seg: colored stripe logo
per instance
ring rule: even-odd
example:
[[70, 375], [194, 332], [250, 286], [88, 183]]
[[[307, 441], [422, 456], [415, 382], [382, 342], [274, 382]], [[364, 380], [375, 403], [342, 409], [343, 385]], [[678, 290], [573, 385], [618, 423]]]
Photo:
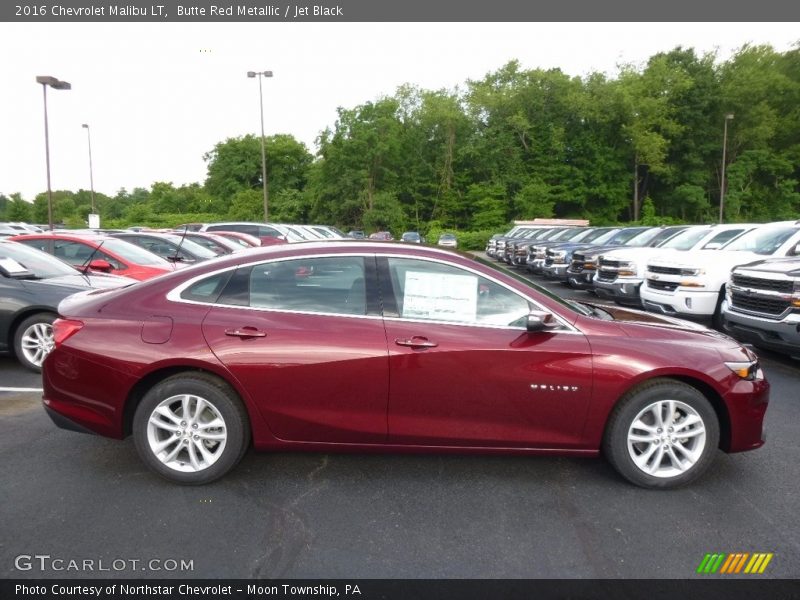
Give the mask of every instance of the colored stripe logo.
[[752, 553], [741, 552], [737, 553], [707, 553], [696, 570], [697, 574], [763, 574], [774, 555], [773, 553]]

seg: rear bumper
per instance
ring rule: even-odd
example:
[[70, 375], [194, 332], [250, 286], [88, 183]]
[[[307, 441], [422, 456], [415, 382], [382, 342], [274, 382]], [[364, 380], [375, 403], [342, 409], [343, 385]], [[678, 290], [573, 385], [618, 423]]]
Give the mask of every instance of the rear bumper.
[[95, 432], [74, 421], [51, 408], [45, 403], [43, 406], [46, 413], [57, 427], [70, 431], [95, 435]]

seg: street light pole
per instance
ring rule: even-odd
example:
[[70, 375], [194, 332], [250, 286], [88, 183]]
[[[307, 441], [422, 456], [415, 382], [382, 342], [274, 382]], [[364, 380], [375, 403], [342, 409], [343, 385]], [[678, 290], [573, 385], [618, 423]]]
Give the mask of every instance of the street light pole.
[[51, 76], [36, 76], [36, 82], [42, 85], [43, 89], [44, 113], [45, 136], [46, 154], [47, 186], [48, 202], [48, 225], [51, 232], [54, 228], [53, 224], [52, 203], [52, 194], [50, 168], [49, 141], [48, 113], [47, 108], [47, 87], [49, 86], [55, 89], [66, 90], [70, 90], [71, 86], [68, 82], [59, 80]]
[[724, 118], [724, 125], [723, 148], [722, 156], [721, 175], [720, 204], [719, 211], [719, 220], [720, 224], [723, 223], [724, 215], [724, 199], [726, 187], [726, 181], [725, 177], [726, 165], [727, 135], [728, 122], [734, 118], [734, 113], [727, 113]]
[[93, 183], [93, 177], [92, 154], [91, 147], [90, 126], [87, 124], [82, 124], [82, 127], [87, 130], [88, 149], [89, 159], [90, 180], [91, 198], [91, 210], [92, 214], [96, 214], [95, 199], [95, 195]]
[[273, 77], [272, 71], [265, 71], [259, 72], [247, 71], [248, 78], [253, 78], [258, 77], [259, 85], [260, 114], [261, 124], [261, 143], [262, 165], [263, 202], [264, 214], [264, 221], [268, 223], [268, 207], [269, 201], [268, 184], [266, 168], [265, 136], [264, 125], [263, 97], [261, 77]]

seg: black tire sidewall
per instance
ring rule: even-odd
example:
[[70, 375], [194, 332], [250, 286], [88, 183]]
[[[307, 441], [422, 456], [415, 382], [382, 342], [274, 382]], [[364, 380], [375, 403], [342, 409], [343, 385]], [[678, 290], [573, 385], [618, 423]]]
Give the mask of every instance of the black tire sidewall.
[[[702, 476], [712, 463], [719, 444], [720, 429], [717, 414], [709, 401], [696, 389], [686, 384], [676, 381], [663, 380], [646, 385], [626, 397], [617, 407], [612, 415], [604, 443], [605, 454], [621, 475], [633, 483], [642, 487], [663, 489], [683, 486]], [[647, 406], [657, 401], [669, 399], [682, 402], [693, 408], [701, 416], [706, 432], [705, 447], [699, 460], [687, 471], [675, 477], [669, 478], [654, 477], [643, 472], [633, 461], [628, 451], [627, 442], [628, 431], [635, 417]]]
[[[169, 378], [157, 384], [146, 393], [137, 407], [133, 422], [133, 437], [138, 454], [146, 465], [161, 476], [173, 482], [186, 485], [199, 485], [211, 482], [225, 475], [237, 464], [244, 454], [249, 444], [249, 428], [245, 411], [238, 397], [226, 384], [213, 378], [196, 375], [177, 375]], [[199, 396], [214, 406], [225, 421], [227, 436], [226, 445], [220, 457], [214, 464], [200, 472], [190, 473], [176, 471], [163, 464], [151, 451], [147, 437], [147, 428], [149, 419], [153, 411], [164, 399], [181, 394], [190, 394]]]
[[24, 331], [34, 324], [41, 323], [46, 323], [51, 325], [57, 316], [54, 313], [40, 312], [25, 318], [19, 325], [14, 332], [13, 347], [15, 356], [20, 364], [27, 369], [39, 373], [40, 373], [43, 367], [34, 365], [26, 359], [22, 350], [21, 344]]

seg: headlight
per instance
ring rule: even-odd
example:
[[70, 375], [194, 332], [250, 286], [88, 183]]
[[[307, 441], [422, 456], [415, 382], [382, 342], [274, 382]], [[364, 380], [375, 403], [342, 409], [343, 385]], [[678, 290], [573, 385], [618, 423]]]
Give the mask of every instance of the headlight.
[[732, 362], [725, 362], [725, 365], [735, 374], [742, 379], [750, 381], [764, 379], [763, 373], [757, 360], [752, 361]]
[[705, 269], [700, 268], [694, 269], [688, 268], [690, 269], [681, 269], [680, 274], [682, 276], [697, 276], [705, 274]]
[[638, 273], [638, 269], [636, 264], [630, 261], [624, 261], [619, 263], [618, 274], [621, 276], [636, 276]]

